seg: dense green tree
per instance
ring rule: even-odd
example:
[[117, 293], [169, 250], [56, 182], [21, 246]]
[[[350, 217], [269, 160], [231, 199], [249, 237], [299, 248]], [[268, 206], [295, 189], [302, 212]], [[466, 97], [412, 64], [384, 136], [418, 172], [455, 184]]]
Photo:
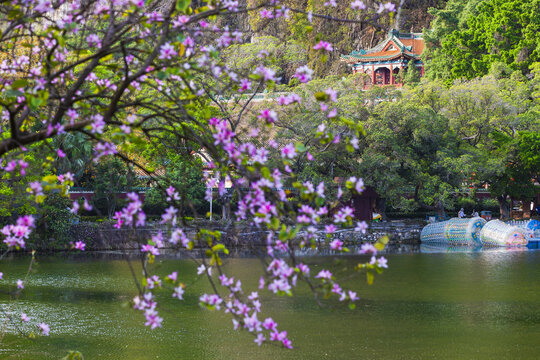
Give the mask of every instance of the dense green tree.
[[129, 192], [136, 182], [135, 175], [124, 162], [117, 158], [112, 158], [108, 159], [103, 159], [91, 168], [91, 180], [86, 184], [95, 192], [92, 201], [98, 211], [104, 214], [110, 218], [114, 215], [115, 211], [119, 209], [122, 202], [120, 195], [122, 193]]
[[[367, 185], [373, 186], [382, 197], [376, 209], [383, 214], [387, 205], [405, 212], [421, 208], [435, 210], [442, 215], [445, 210], [453, 209], [465, 188], [474, 190], [487, 184], [498, 201], [502, 215], [508, 215], [509, 199], [527, 200], [539, 191], [530, 180], [538, 176], [536, 150], [538, 146], [536, 133], [540, 130], [537, 113], [536, 78], [528, 79], [504, 63], [497, 62], [492, 65], [490, 73], [482, 78], [458, 82], [448, 88], [441, 82], [424, 79], [415, 87], [406, 86], [402, 91], [376, 88], [364, 93], [356, 84], [356, 75], [345, 78], [329, 77], [315, 82], [319, 88], [331, 87], [340, 93], [340, 100], [335, 104], [347, 117], [363, 125], [367, 135], [360, 139], [358, 149], [352, 153], [337, 150], [316, 155], [313, 162], [298, 158], [295, 164], [298, 174], [304, 178], [331, 181], [336, 177], [362, 176]], [[316, 132], [315, 125], [324, 120], [308, 100], [317, 93], [307, 86], [299, 86], [293, 90], [304, 97], [302, 104], [291, 107], [279, 114], [278, 131], [273, 137], [281, 144], [298, 141], [309, 144]], [[333, 120], [330, 126], [339, 126], [339, 121]]]
[[[408, 211], [421, 207], [438, 211], [442, 216], [444, 209], [453, 206], [452, 192], [459, 185], [463, 178], [458, 166], [450, 161], [458, 157], [455, 136], [449, 131], [448, 120], [430, 109], [411, 102], [407, 93], [397, 101], [381, 103], [365, 125], [366, 133], [366, 147], [362, 155], [361, 167], [369, 185], [373, 185], [379, 194], [383, 194], [393, 207]], [[382, 173], [386, 169], [386, 184], [376, 177], [372, 173]]]
[[[519, 70], [524, 74], [529, 74], [531, 64], [540, 60], [540, 0], [525, 1], [521, 0], [482, 0], [481, 2], [473, 1], [462, 5], [452, 1], [448, 3], [445, 10], [433, 11], [436, 17], [434, 21], [434, 31], [426, 37], [433, 50], [428, 50], [426, 57], [431, 57], [432, 71], [430, 76], [447, 80], [463, 78], [471, 79], [488, 74], [492, 63], [501, 61], [508, 65], [515, 70]], [[457, 29], [448, 34], [451, 27], [457, 25]], [[466, 17], [466, 24], [462, 21]]]
[[70, 240], [68, 231], [71, 225], [76, 218], [70, 211], [72, 201], [56, 192], [49, 195], [39, 207], [36, 225], [36, 231], [33, 235], [30, 240], [34, 248], [53, 249], [65, 249], [70, 247], [69, 242]]
[[455, 31], [464, 31], [467, 27], [467, 19], [477, 13], [476, 7], [482, 0], [449, 0], [443, 8], [430, 7], [428, 11], [434, 17], [429, 27], [424, 29], [423, 33], [426, 46], [422, 56], [426, 69], [426, 76], [431, 79], [442, 79], [450, 82], [453, 78], [451, 72], [453, 61], [451, 57], [441, 49], [442, 42]]
[[200, 216], [205, 214], [208, 208], [208, 203], [204, 200], [205, 194], [205, 184], [201, 181], [203, 177], [203, 165], [201, 160], [197, 157], [193, 157], [189, 159], [178, 156], [173, 156], [164, 168], [165, 172], [165, 177], [156, 184], [146, 193], [145, 197], [144, 206], [150, 214], [161, 214], [168, 206], [164, 189], [173, 186], [178, 192], [180, 196], [180, 202], [184, 204], [183, 209], [186, 209], [186, 213], [181, 215], [187, 215], [191, 216], [198, 215]]

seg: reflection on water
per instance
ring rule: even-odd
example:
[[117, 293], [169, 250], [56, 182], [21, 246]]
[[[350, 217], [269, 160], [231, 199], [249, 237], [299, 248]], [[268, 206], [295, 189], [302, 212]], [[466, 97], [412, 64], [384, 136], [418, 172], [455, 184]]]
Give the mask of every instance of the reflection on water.
[[486, 252], [490, 253], [499, 252], [525, 252], [530, 250], [526, 247], [493, 247], [471, 246], [452, 246], [441, 244], [442, 245], [425, 244], [421, 244], [419, 248], [419, 252], [424, 253], [457, 253]]
[[[6, 279], [0, 285], [0, 303], [4, 310], [16, 316], [22, 312], [51, 325], [51, 336], [34, 341], [21, 338], [9, 324], [0, 349], [0, 358], [27, 359], [59, 359], [69, 350], [79, 350], [89, 359], [354, 359], [537, 359], [539, 354], [540, 316], [540, 251], [500, 248], [482, 249], [400, 245], [387, 251], [390, 268], [377, 278], [373, 286], [367, 286], [363, 276], [347, 280], [345, 285], [358, 291], [361, 298], [355, 311], [351, 311], [333, 302], [326, 302], [323, 308], [318, 307], [308, 289], [300, 285], [294, 298], [277, 297], [262, 291], [263, 313], [261, 317], [274, 316], [282, 329], [287, 329], [296, 348], [291, 352], [272, 346], [257, 347], [249, 334], [232, 332], [232, 322], [227, 314], [213, 313], [198, 308], [198, 294], [210, 290], [206, 282], [197, 280], [195, 265], [182, 253], [169, 253], [157, 259], [154, 269], [162, 276], [175, 270], [188, 286], [182, 302], [164, 295], [160, 299], [166, 318], [163, 328], [151, 331], [144, 327], [142, 315], [130, 309], [127, 302], [137, 293], [130, 270], [121, 252], [66, 254], [38, 258], [37, 271], [31, 275], [20, 301], [12, 304], [5, 295], [8, 285], [25, 274], [29, 258], [13, 257], [0, 265]], [[224, 262], [226, 269], [235, 276], [241, 278], [246, 289], [256, 289], [262, 267], [260, 262], [249, 250], [239, 250]], [[351, 255], [343, 257], [323, 256], [318, 253], [306, 251], [303, 261], [312, 265], [314, 272], [324, 267], [338, 274], [345, 267], [367, 259], [354, 255], [358, 249], [351, 248]], [[141, 271], [137, 253], [129, 253], [136, 275]]]

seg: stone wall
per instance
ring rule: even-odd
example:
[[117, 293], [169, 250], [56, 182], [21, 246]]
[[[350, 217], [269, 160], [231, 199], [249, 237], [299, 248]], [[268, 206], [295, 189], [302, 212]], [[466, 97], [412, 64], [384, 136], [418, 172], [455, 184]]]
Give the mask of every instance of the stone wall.
[[[71, 226], [70, 232], [71, 241], [85, 241], [89, 250], [139, 249], [139, 243], [144, 242], [159, 231], [167, 233], [167, 227], [159, 224], [148, 225], [147, 227], [134, 230], [126, 229], [116, 229], [112, 222], [95, 223], [91, 222], [82, 222]], [[365, 235], [351, 230], [338, 230], [336, 236], [348, 244], [355, 244], [365, 242], [373, 242], [387, 234], [390, 238], [390, 244], [414, 244], [419, 243], [420, 233], [423, 225], [418, 223], [409, 223], [402, 221], [392, 221], [381, 223], [371, 223]], [[202, 223], [198, 226], [222, 231], [222, 240], [228, 247], [261, 246], [266, 245], [267, 232], [258, 229], [254, 227], [242, 226], [232, 227], [217, 223]], [[195, 232], [195, 227], [190, 227], [184, 230], [191, 238]], [[318, 236], [320, 243], [324, 242], [324, 230], [321, 226]]]

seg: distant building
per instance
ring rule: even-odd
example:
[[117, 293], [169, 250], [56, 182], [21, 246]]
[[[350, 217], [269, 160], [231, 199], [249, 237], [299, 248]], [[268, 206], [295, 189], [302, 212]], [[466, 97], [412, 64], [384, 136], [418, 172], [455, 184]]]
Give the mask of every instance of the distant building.
[[424, 74], [424, 66], [420, 57], [424, 49], [424, 41], [421, 33], [400, 33], [398, 30], [392, 29], [385, 40], [373, 48], [367, 50], [353, 51], [350, 55], [341, 55], [341, 60], [347, 63], [352, 67], [353, 73], [363, 73], [369, 75], [368, 81], [365, 83], [364, 88], [368, 88], [373, 85], [382, 86], [393, 86], [400, 87], [403, 85], [400, 79], [400, 71], [406, 72], [410, 65], [415, 64], [421, 78]]

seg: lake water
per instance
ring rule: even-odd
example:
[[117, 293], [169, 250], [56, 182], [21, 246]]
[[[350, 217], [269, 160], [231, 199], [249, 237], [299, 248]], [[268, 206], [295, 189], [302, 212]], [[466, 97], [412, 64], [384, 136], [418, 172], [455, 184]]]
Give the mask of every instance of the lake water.
[[[295, 350], [287, 350], [271, 345], [256, 346], [250, 334], [233, 331], [229, 315], [200, 309], [197, 295], [209, 287], [205, 281], [197, 279], [195, 265], [190, 261], [172, 256], [157, 261], [155, 267], [162, 276], [178, 269], [180, 278], [188, 285], [184, 301], [166, 298], [162, 303], [167, 311], [163, 327], [152, 331], [143, 326], [143, 315], [126, 304], [137, 292], [126, 262], [113, 253], [76, 254], [38, 257], [37, 271], [32, 273], [18, 302], [9, 302], [6, 293], [7, 285], [24, 276], [30, 258], [17, 257], [1, 261], [0, 268], [6, 275], [2, 282], [0, 299], [3, 309], [17, 314], [23, 311], [33, 318], [38, 318], [51, 325], [51, 335], [33, 340], [21, 338], [11, 324], [6, 325], [0, 348], [0, 359], [61, 359], [69, 349], [81, 351], [87, 359], [396, 359], [540, 359], [540, 251], [476, 251], [457, 249], [428, 248], [416, 253], [388, 254], [390, 268], [368, 287], [364, 277], [354, 278], [346, 284], [357, 289], [361, 298], [356, 309], [352, 311], [333, 302], [320, 309], [306, 288], [300, 287], [295, 298], [285, 298], [263, 293], [263, 316], [273, 316], [289, 334]], [[231, 273], [242, 278], [245, 289], [255, 288], [263, 266], [257, 258], [234, 257], [226, 260], [226, 266]], [[341, 258], [323, 257], [308, 257], [307, 262], [337, 270], [347, 263], [353, 264], [361, 258], [349, 256]], [[135, 260], [134, 268], [139, 275], [140, 267]]]

